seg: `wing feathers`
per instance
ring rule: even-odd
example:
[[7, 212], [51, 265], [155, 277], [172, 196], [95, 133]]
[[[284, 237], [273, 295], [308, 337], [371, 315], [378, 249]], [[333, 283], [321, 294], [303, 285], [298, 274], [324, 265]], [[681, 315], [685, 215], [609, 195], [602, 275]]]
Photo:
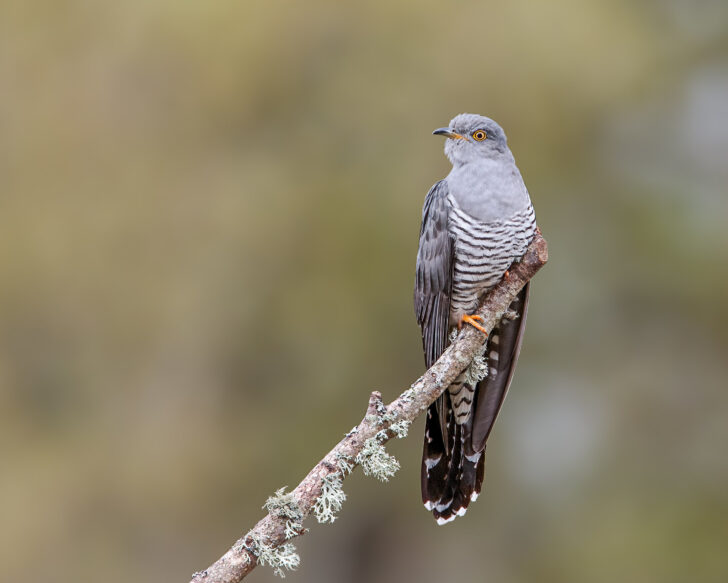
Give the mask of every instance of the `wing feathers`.
[[[513, 318], [504, 317], [492, 333], [489, 342], [489, 375], [478, 384], [473, 414], [474, 422], [470, 452], [482, 452], [504, 400], [515, 370], [523, 338], [527, 313], [529, 289], [528, 283], [510, 305], [509, 310], [515, 314]], [[493, 341], [497, 339], [497, 344]]]
[[417, 260], [414, 297], [416, 318], [422, 329], [422, 335], [426, 364], [428, 368], [437, 360], [444, 350], [447, 341], [454, 253], [454, 242], [448, 231], [447, 225], [450, 209], [447, 199], [447, 185], [443, 180], [433, 186], [425, 199]]

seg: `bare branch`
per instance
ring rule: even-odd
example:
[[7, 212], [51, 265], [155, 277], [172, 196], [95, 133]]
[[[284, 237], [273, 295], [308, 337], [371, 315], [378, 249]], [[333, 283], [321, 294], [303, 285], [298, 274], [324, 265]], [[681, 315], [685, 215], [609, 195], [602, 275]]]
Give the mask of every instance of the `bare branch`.
[[[260, 563], [270, 564], [279, 574], [283, 574], [282, 569], [296, 567], [298, 559], [289, 540], [306, 532], [300, 523], [314, 512], [321, 521], [334, 521], [331, 505], [338, 509], [343, 499], [340, 484], [355, 465], [363, 465], [366, 472], [367, 451], [380, 446], [393, 437], [404, 437], [407, 426], [429, 406], [471, 362], [485, 341], [484, 334], [467, 325], [433, 366], [393, 402], [386, 407], [379, 392], [372, 392], [364, 419], [351, 431], [318, 463], [292, 492], [284, 495], [281, 489], [277, 494], [282, 499], [270, 498], [265, 507], [269, 512], [225, 554], [207, 569], [192, 575], [191, 583], [238, 583]], [[485, 297], [477, 313], [483, 317], [482, 326], [490, 332], [523, 287], [548, 260], [547, 245], [539, 231], [521, 261], [511, 266], [508, 277], [499, 282]], [[322, 506], [319, 499], [325, 489], [330, 488], [339, 486], [340, 498], [334, 498]], [[384, 465], [378, 478], [387, 480], [389, 469]]]

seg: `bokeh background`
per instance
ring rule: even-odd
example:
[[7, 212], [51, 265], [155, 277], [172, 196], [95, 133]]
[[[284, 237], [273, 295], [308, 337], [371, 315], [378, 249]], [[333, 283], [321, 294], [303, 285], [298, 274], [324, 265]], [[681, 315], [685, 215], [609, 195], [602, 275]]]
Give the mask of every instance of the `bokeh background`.
[[[490, 442], [485, 493], [464, 519], [439, 528], [419, 502], [419, 473], [422, 421], [391, 447], [403, 469], [385, 486], [356, 472], [345, 484], [349, 499], [333, 527], [316, 525], [298, 543], [303, 562], [290, 581], [579, 581], [727, 582], [728, 578], [728, 4], [722, 0], [501, 2], [153, 1], [0, 3], [0, 564], [6, 581], [184, 581], [213, 561], [262, 516], [261, 505], [277, 487], [294, 484], [361, 417], [373, 388], [391, 400], [424, 370], [411, 296], [421, 205], [429, 186], [449, 171], [440, 140], [429, 133], [463, 110], [487, 114], [505, 126], [550, 246], [551, 262], [534, 280], [529, 325], [518, 374]], [[250, 580], [275, 581], [272, 571], [261, 567]]]

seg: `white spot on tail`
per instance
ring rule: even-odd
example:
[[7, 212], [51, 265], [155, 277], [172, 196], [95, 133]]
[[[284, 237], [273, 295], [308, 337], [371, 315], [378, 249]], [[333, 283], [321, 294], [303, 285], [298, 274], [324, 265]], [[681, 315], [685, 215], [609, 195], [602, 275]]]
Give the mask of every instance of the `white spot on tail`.
[[454, 515], [448, 518], [438, 517], [437, 520], [437, 524], [439, 525], [443, 525], [448, 523], [454, 520], [457, 517]]
[[438, 464], [441, 460], [441, 456], [440, 456], [436, 458], [428, 458], [424, 460], [426, 468], [428, 471]]
[[424, 503], [424, 507], [429, 511], [431, 511], [432, 510], [434, 506], [432, 501], [428, 501]]
[[477, 492], [473, 491], [470, 496], [470, 500], [474, 502], [475, 501], [476, 501], [479, 495], [479, 492]]
[[461, 507], [463, 508], [458, 509], [457, 514], [457, 516], [464, 516], [466, 512], [467, 509], [465, 507]]

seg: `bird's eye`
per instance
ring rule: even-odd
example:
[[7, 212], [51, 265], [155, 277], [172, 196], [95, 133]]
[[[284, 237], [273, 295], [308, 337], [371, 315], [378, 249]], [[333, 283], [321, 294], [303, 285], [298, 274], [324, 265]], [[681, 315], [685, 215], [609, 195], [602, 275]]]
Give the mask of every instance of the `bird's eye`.
[[477, 141], [481, 141], [485, 140], [487, 136], [485, 131], [483, 130], [476, 130], [472, 135], [473, 139]]

